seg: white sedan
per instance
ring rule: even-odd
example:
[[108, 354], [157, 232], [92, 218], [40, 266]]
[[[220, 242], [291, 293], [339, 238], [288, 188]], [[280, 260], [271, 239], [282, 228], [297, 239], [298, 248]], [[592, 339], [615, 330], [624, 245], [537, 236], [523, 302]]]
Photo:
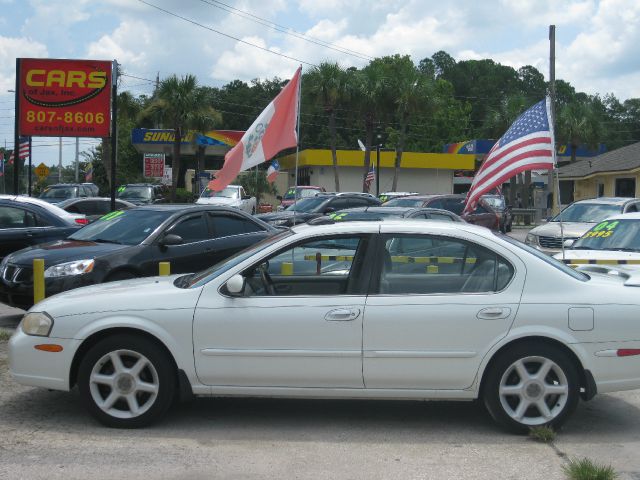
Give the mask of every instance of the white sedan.
[[77, 385], [88, 410], [103, 424], [118, 427], [140, 427], [160, 418], [178, 396], [270, 396], [319, 398], [436, 399], [481, 400], [495, 420], [510, 430], [521, 431], [540, 425], [560, 426], [575, 409], [580, 397], [587, 401], [597, 393], [640, 388], [640, 282], [632, 277], [580, 273], [523, 244], [473, 225], [403, 220], [296, 227], [280, 233], [203, 272], [187, 275], [139, 279], [81, 288], [51, 297], [31, 308], [10, 341], [10, 372], [19, 383], [66, 391]]

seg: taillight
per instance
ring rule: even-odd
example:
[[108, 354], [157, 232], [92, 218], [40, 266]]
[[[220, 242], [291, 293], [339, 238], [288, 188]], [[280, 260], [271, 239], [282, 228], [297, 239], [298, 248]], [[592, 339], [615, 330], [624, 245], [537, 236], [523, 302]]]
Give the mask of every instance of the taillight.
[[78, 224], [83, 225], [87, 225], [89, 222], [87, 218], [75, 218], [75, 222]]
[[640, 355], [640, 349], [618, 349], [616, 353], [618, 357], [632, 356], [639, 355]]

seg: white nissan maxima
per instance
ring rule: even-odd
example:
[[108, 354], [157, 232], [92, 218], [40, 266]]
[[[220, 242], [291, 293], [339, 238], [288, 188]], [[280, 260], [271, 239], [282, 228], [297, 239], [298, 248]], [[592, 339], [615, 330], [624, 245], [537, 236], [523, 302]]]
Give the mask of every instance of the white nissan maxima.
[[81, 288], [54, 296], [33, 306], [10, 341], [10, 369], [14, 379], [23, 384], [67, 391], [76, 385], [90, 413], [104, 424], [117, 427], [141, 427], [161, 418], [174, 399], [200, 395], [273, 396], [318, 398], [481, 399], [496, 422], [518, 432], [539, 425], [561, 426], [581, 399], [588, 400], [598, 393], [640, 388], [640, 280], [634, 276], [581, 273], [521, 243], [479, 227], [444, 222], [404, 220], [295, 227], [270, 238], [198, 274], [131, 280]]

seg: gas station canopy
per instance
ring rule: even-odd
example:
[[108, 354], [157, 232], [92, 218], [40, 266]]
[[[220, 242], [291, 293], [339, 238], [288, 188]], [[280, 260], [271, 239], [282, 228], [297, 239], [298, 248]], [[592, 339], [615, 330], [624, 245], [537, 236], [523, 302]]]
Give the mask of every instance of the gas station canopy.
[[[185, 133], [181, 142], [181, 155], [195, 155], [199, 146], [205, 146], [205, 155], [210, 156], [223, 156], [234, 146], [238, 143], [245, 132], [241, 131], [227, 130], [213, 130], [202, 134], [191, 131]], [[132, 130], [132, 143], [135, 149], [141, 153], [163, 153], [169, 155], [172, 153], [174, 138], [174, 131], [171, 129], [148, 129], [138, 128]]]

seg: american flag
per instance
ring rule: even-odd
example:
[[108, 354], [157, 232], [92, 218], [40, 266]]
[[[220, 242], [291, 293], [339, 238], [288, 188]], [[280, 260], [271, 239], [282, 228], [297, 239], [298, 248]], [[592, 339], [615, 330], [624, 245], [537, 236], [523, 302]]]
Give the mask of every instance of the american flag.
[[372, 163], [370, 170], [368, 171], [366, 176], [364, 180], [364, 186], [367, 192], [369, 191], [371, 185], [375, 179], [375, 175], [376, 175], [375, 171], [375, 167]]
[[[29, 158], [30, 154], [29, 143], [29, 137], [19, 137], [19, 158], [24, 159]], [[14, 161], [14, 155], [13, 150], [8, 161], [8, 165], [12, 165]]]
[[475, 176], [467, 196], [464, 214], [474, 211], [478, 201], [481, 196], [494, 188], [498, 187], [510, 178], [526, 170], [541, 170], [554, 168], [554, 136], [553, 127], [550, 121], [550, 100], [548, 98], [537, 103], [520, 115], [503, 136], [493, 146], [484, 162]]

